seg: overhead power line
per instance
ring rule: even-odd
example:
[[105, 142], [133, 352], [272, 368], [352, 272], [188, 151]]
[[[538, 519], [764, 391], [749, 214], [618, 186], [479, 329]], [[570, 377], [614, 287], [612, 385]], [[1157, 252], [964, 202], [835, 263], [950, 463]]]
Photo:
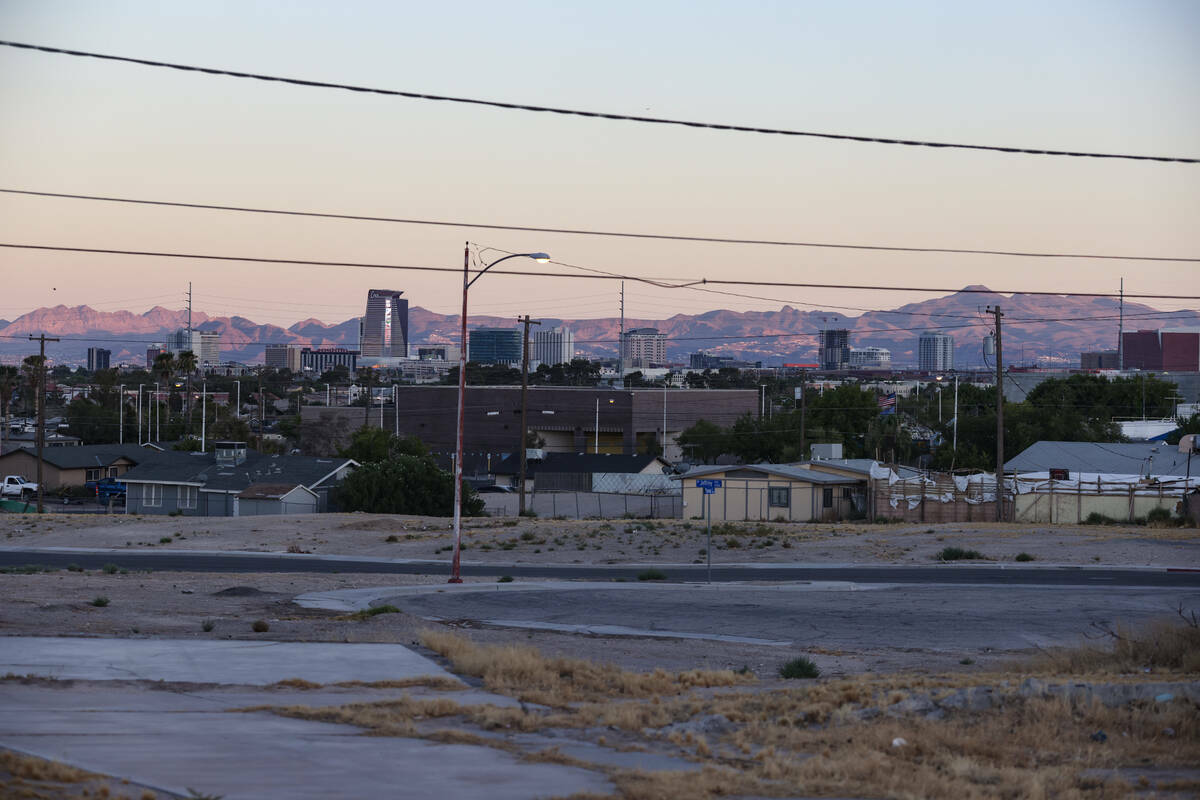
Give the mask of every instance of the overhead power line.
[[[649, 277], [598, 271], [579, 273], [551, 273], [528, 270], [501, 269], [489, 270], [489, 274], [552, 278], [637, 281], [662, 288], [681, 289], [710, 285], [755, 286], [769, 287], [914, 292], [940, 294], [959, 293], [993, 295], [1019, 294], [1037, 296], [1117, 298], [1123, 295], [1115, 293], [994, 289], [968, 287], [962, 288], [840, 284], [781, 281], [758, 281], [731, 279], [703, 278], [686, 280]], [[414, 271], [440, 272], [461, 274], [462, 268], [285, 258], [275, 258], [101, 248], [91, 248], [11, 243], [0, 243], [0, 247], [20, 250], [66, 252], [234, 262]], [[1138, 299], [1200, 300], [1200, 295], [1125, 293], [1122, 297]], [[582, 269], [588, 269], [555, 261], [558, 265]]]
[[41, 191], [0, 187], [0, 193], [40, 197], [108, 202], [126, 204], [328, 219], [446, 227], [653, 240], [743, 245], [919, 253], [937, 253], [1038, 258], [1121, 260], [1132, 261], [1200, 263], [1200, 257], [1185, 257], [1052, 252], [938, 247], [917, 247], [723, 237], [712, 237], [672, 234], [485, 223], [293, 210], [243, 206]]
[[1108, 153], [958, 143], [797, 130], [624, 114], [426, 93], [286, 77], [169, 62], [1, 40], [0, 45], [14, 48], [199, 73], [308, 87], [480, 106], [509, 110], [545, 113], [607, 120], [749, 133], [943, 149], [958, 149], [1016, 154], [1184, 163], [1200, 163], [1200, 158]]

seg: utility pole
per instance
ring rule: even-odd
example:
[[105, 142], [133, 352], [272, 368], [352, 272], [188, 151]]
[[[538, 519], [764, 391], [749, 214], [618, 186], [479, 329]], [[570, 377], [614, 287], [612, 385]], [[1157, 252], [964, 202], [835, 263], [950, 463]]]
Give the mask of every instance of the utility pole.
[[801, 460], [808, 460], [806, 444], [806, 401], [805, 397], [806, 381], [806, 373], [802, 370], [800, 374], [800, 450]]
[[124, 399], [124, 384], [119, 385], [119, 444], [123, 444], [123, 421]]
[[37, 446], [36, 450], [37, 460], [37, 513], [42, 515], [43, 509], [44, 477], [43, 479], [44, 461], [45, 415], [46, 375], [45, 344], [47, 341], [58, 342], [59, 338], [48, 338], [43, 334], [36, 337], [30, 334], [28, 340], [40, 342], [40, 352], [38, 390]]
[[521, 414], [519, 456], [519, 515], [523, 516], [526, 511], [526, 481], [527, 459], [527, 398], [529, 363], [529, 331], [530, 325], [541, 325], [541, 321], [532, 321], [527, 313], [524, 317], [518, 318], [518, 322], [523, 322], [523, 346], [522, 369], [521, 402]]
[[1000, 305], [986, 309], [995, 317], [995, 348], [997, 403], [996, 460], [996, 521], [1004, 521], [1003, 496], [1004, 443], [1004, 420], [1003, 413], [1004, 407], [1002, 337], [1002, 319], [1003, 315]]
[[617, 386], [623, 387], [624, 375], [624, 353], [626, 345], [625, 339], [624, 298], [624, 282], [622, 281], [620, 285], [620, 319], [618, 357], [618, 379]]
[[1120, 293], [1118, 343], [1118, 366], [1119, 370], [1124, 371], [1123, 330], [1123, 276], [1120, 280]]

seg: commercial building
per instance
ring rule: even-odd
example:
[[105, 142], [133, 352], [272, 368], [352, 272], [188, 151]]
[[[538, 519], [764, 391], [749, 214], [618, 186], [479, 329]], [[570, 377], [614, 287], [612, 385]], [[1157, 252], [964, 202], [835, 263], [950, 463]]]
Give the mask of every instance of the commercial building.
[[373, 289], [368, 291], [366, 312], [362, 320], [360, 339], [361, 355], [365, 358], [406, 358], [408, 354], [408, 300], [401, 297], [402, 292], [393, 290]]
[[874, 370], [885, 370], [891, 368], [892, 358], [889, 349], [873, 346], [861, 348], [851, 348], [850, 353], [849, 364], [851, 369]]
[[282, 369], [287, 369], [293, 372], [299, 372], [303, 367], [301, 353], [303, 348], [293, 345], [267, 344], [264, 351], [264, 365], [269, 368]]
[[301, 365], [303, 370], [310, 370], [321, 373], [340, 365], [345, 367], [353, 374], [357, 368], [357, 360], [361, 352], [344, 348], [306, 348], [301, 348]]
[[1115, 350], [1080, 352], [1080, 361], [1081, 369], [1088, 370], [1115, 370], [1120, 368], [1118, 351]]
[[460, 350], [459, 346], [446, 344], [447, 345], [438, 344], [440, 345], [427, 345], [418, 347], [416, 354], [418, 360], [423, 361], [438, 361], [457, 362], [460, 356]]
[[934, 331], [926, 331], [920, 335], [918, 343], [918, 362], [920, 371], [929, 373], [946, 372], [954, 369], [954, 355], [955, 341], [951, 335]]
[[111, 351], [107, 349], [96, 347], [89, 347], [87, 350], [87, 369], [93, 372], [99, 370], [106, 370], [110, 368], [111, 356]]
[[468, 348], [468, 357], [470, 361], [480, 364], [520, 364], [523, 357], [523, 329], [480, 328], [469, 331]]
[[150, 370], [153, 366], [155, 358], [160, 354], [166, 351], [164, 345], [159, 342], [148, 347], [146, 351], [146, 368]]
[[562, 363], [569, 363], [574, 357], [574, 336], [572, 331], [565, 327], [554, 327], [546, 329], [539, 329], [535, 332], [531, 345], [531, 360], [551, 366]]
[[845, 329], [826, 329], [821, 331], [819, 339], [819, 360], [822, 370], [843, 370], [849, 368], [850, 360], [849, 331]]
[[763, 366], [761, 361], [752, 362], [736, 360], [731, 357], [723, 356], [717, 356], [701, 352], [690, 354], [689, 359], [689, 366], [691, 370], [709, 370], [725, 368], [746, 369], [759, 369]]
[[665, 364], [667, 360], [666, 351], [666, 335], [654, 328], [636, 328], [624, 333], [621, 344], [623, 365], [627, 368], [640, 368], [658, 366]]
[[208, 365], [215, 365], [220, 363], [220, 334], [216, 331], [208, 331], [180, 329], [167, 337], [166, 350], [176, 356], [184, 352], [192, 352], [196, 358], [197, 365], [201, 367]]
[[1172, 329], [1144, 330], [1122, 333], [1123, 369], [1176, 372], [1195, 371], [1200, 370], [1200, 329]]

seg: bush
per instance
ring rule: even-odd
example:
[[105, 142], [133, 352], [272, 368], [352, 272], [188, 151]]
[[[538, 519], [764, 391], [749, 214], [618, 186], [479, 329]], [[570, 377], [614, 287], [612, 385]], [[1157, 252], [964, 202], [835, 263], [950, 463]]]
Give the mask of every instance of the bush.
[[639, 573], [637, 577], [639, 581], [660, 581], [668, 579], [665, 573], [656, 569], [650, 569]]
[[510, 575], [503, 575], [498, 578], [498, 583], [504, 583], [513, 582], [514, 578]]
[[[452, 475], [439, 467], [432, 457], [402, 454], [377, 462], [363, 464], [350, 473], [334, 493], [334, 501], [343, 512], [362, 511], [370, 513], [408, 514], [431, 516], [451, 516], [453, 512], [454, 482]], [[462, 512], [467, 515], [480, 515], [483, 511], [483, 502], [473, 488], [464, 483], [462, 499]]]
[[97, 596], [91, 601], [91, 605], [97, 607], [104, 607], [108, 606], [110, 602], [109, 598], [102, 596]]
[[974, 550], [967, 550], [957, 547], [946, 547], [934, 555], [936, 559], [942, 561], [965, 560], [981, 560], [986, 559], [984, 555], [978, 551]]
[[1034, 556], [1030, 554], [1025, 552], [1018, 553], [1015, 558], [1015, 561], [1020, 562], [1030, 562], [1035, 560]]
[[1098, 512], [1092, 512], [1085, 518], [1084, 523], [1090, 525], [1100, 525], [1119, 524], [1119, 521]]
[[205, 620], [201, 622], [201, 627], [204, 632], [210, 632], [214, 629], [215, 625], [214, 621], [210, 620]]
[[269, 631], [269, 624], [264, 620], [260, 619], [252, 622], [252, 630], [257, 633], [264, 633]]
[[390, 604], [385, 604], [363, 609], [351, 615], [354, 619], [365, 620], [375, 616], [383, 614], [400, 613], [400, 609]]
[[106, 574], [116, 574], [120, 570], [119, 566], [113, 563], [107, 563], [102, 567], [102, 571]]
[[791, 660], [782, 665], [779, 670], [779, 677], [786, 679], [811, 679], [819, 677], [821, 671], [812, 660], [806, 657], [801, 656]]

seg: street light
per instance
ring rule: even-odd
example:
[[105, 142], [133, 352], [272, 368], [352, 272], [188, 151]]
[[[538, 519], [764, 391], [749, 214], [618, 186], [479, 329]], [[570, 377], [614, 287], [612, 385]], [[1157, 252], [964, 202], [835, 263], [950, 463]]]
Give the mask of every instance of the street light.
[[506, 255], [492, 262], [471, 277], [469, 273], [470, 255], [470, 243], [467, 242], [464, 249], [464, 259], [461, 323], [459, 370], [458, 403], [456, 434], [456, 451], [454, 467], [453, 552], [450, 583], [461, 583], [460, 568], [462, 481], [463, 439], [465, 401], [465, 385], [467, 342], [467, 318], [468, 290], [475, 281], [494, 266], [506, 260], [519, 257], [528, 258], [540, 263], [547, 263], [551, 257], [544, 252], [518, 253]]

